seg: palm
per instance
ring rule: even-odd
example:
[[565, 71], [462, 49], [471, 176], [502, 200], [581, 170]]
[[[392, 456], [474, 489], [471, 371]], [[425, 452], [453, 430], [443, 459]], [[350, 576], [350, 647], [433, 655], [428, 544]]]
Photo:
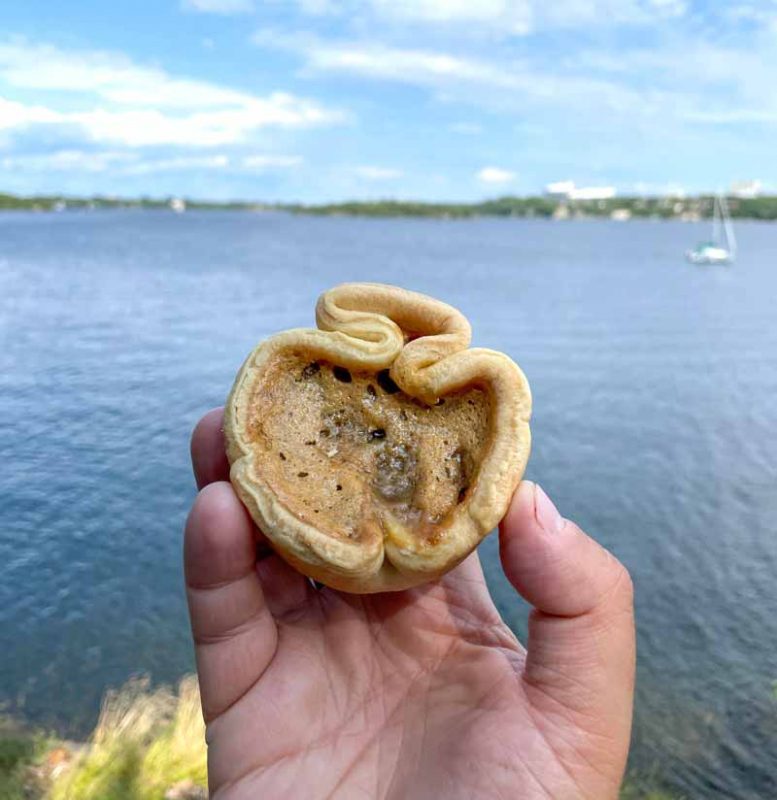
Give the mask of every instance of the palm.
[[[550, 670], [543, 653], [529, 656], [499, 617], [488, 592], [475, 554], [437, 584], [400, 593], [358, 597], [325, 589], [318, 591], [273, 554], [251, 565], [250, 523], [227, 484], [216, 484], [209, 493], [222, 495], [203, 529], [215, 532], [217, 519], [222, 520], [218, 540], [200, 532], [196, 505], [187, 531], [187, 569], [204, 709], [208, 726], [210, 783], [215, 796], [229, 800], [259, 797], [427, 798], [436, 797], [614, 798], [622, 774], [631, 705], [620, 709], [620, 724], [613, 717], [611, 702], [598, 703], [591, 695], [598, 680], [607, 692], [608, 675], [578, 680], [562, 657]], [[534, 613], [533, 631], [564, 627], [568, 617]], [[590, 634], [600, 635], [601, 622], [593, 612], [585, 623]], [[582, 641], [583, 660], [595, 674], [598, 669]], [[206, 575], [221, 570], [217, 581]], [[627, 696], [631, 679], [626, 669]]]

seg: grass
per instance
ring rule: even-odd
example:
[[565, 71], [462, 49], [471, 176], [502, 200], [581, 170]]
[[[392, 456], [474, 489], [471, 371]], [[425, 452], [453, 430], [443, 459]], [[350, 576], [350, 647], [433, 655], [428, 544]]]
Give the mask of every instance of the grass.
[[[22, 729], [9, 720], [0, 719], [0, 800], [162, 800], [173, 785], [203, 787], [207, 785], [205, 733], [196, 678], [190, 675], [181, 681], [176, 692], [164, 688], [151, 690], [148, 680], [133, 680], [122, 689], [106, 695], [96, 727], [88, 743], [75, 753], [72, 745]], [[654, 779], [632, 775], [626, 780], [620, 800], [683, 800], [676, 796], [656, 788]]]
[[36, 774], [33, 771], [50, 748], [50, 742], [40, 734], [25, 730], [9, 719], [0, 718], [0, 800], [20, 800], [41, 795]]
[[641, 780], [627, 778], [621, 791], [620, 796], [620, 800], [684, 800], [683, 797], [669, 792], [662, 789], [649, 786], [645, 786]]
[[176, 695], [165, 688], [150, 691], [146, 680], [133, 681], [120, 691], [108, 693], [89, 746], [62, 778], [52, 783], [48, 796], [52, 800], [65, 800], [76, 797], [80, 800], [163, 800], [165, 793], [171, 786], [186, 780], [200, 786], [207, 785], [206, 752], [198, 689], [195, 677], [189, 677], [182, 680]]

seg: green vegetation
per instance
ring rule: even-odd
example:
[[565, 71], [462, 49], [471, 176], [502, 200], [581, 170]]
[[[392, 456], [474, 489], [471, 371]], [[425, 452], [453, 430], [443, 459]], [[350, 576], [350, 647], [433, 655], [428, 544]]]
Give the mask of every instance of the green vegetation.
[[86, 746], [59, 742], [7, 726], [7, 731], [0, 728], [0, 800], [163, 800], [166, 796], [189, 800], [206, 797], [207, 784], [205, 734], [196, 679], [188, 676], [181, 683], [176, 694], [164, 688], [150, 691], [147, 681], [133, 681], [121, 690], [107, 695], [95, 730]]
[[[174, 198], [123, 198], [99, 196], [85, 198], [59, 195], [19, 196], [0, 193], [0, 210], [55, 211], [62, 210], [136, 209], [169, 210]], [[264, 207], [258, 203], [230, 202], [223, 203], [208, 201], [186, 200], [185, 204], [188, 209], [209, 210], [260, 210]]]
[[620, 800], [685, 800], [684, 796], [678, 795], [659, 787], [655, 778], [651, 776], [647, 777], [635, 774], [631, 774], [626, 776], [620, 795]]
[[[409, 202], [390, 200], [351, 202], [326, 205], [287, 205], [278, 207], [291, 212], [318, 215], [343, 215], [377, 217], [424, 217], [457, 219], [476, 217], [567, 218], [611, 217], [696, 220], [712, 218], [714, 196], [682, 197], [617, 197], [605, 200], [575, 201], [559, 200], [547, 197], [520, 197], [508, 196], [472, 204], [448, 204]], [[765, 220], [777, 220], [777, 197], [764, 196], [750, 199], [729, 198], [728, 205], [732, 217]]]
[[9, 719], [0, 719], [0, 800], [20, 800], [24, 798], [38, 796], [41, 787], [38, 780], [37, 769], [46, 752], [51, 748], [50, 742], [39, 733], [31, 732], [21, 728]]
[[[89, 198], [54, 196], [23, 197], [0, 193], [0, 210], [59, 211], [69, 210], [134, 209], [169, 210], [176, 204], [184, 204], [186, 209], [207, 210], [281, 211], [299, 214], [326, 216], [413, 217], [449, 219], [462, 219], [478, 217], [555, 218], [638, 218], [695, 220], [711, 218], [713, 209], [713, 197], [709, 195], [693, 197], [618, 197], [604, 200], [582, 201], [559, 200], [547, 197], [523, 197], [507, 196], [477, 203], [431, 203], [395, 200], [357, 201], [319, 205], [289, 204], [268, 204], [244, 202], [215, 202], [146, 197], [134, 199], [97, 196]], [[761, 196], [754, 198], [728, 198], [728, 205], [733, 218], [777, 221], [777, 196]]]

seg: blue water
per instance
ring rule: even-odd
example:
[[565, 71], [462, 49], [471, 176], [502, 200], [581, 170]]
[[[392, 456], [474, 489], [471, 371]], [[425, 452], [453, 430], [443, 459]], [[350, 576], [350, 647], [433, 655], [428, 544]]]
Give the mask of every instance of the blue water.
[[[277, 330], [311, 323], [314, 300], [325, 287], [346, 280], [381, 280], [432, 293], [463, 309], [473, 324], [476, 344], [505, 350], [523, 367], [532, 385], [534, 447], [528, 474], [547, 488], [565, 514], [577, 520], [628, 565], [636, 581], [639, 634], [639, 679], [632, 767], [693, 798], [777, 798], [777, 349], [777, 225], [739, 224], [741, 258], [734, 268], [693, 268], [680, 255], [706, 233], [704, 226], [652, 222], [380, 221], [223, 213], [106, 212], [0, 216], [0, 703], [6, 711], [71, 735], [83, 735], [94, 721], [102, 691], [142, 671], [165, 683], [192, 669], [180, 564], [181, 527], [194, 493], [188, 463], [188, 432], [202, 412], [223, 402], [239, 363], [260, 338]], [[493, 538], [481, 550], [501, 611], [521, 635], [527, 610], [501, 578]]]

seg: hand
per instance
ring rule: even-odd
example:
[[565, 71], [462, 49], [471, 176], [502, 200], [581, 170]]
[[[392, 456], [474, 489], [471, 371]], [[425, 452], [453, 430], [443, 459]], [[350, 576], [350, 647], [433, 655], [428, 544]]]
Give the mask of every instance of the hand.
[[617, 797], [629, 747], [635, 655], [631, 581], [625, 567], [572, 523], [562, 518], [538, 485], [522, 482], [500, 530], [500, 553], [505, 575], [532, 607], [527, 651], [502, 621], [492, 601], [475, 553], [437, 583], [399, 593], [357, 596], [317, 588], [268, 549], [229, 484], [219, 409], [203, 417], [191, 439], [194, 470], [200, 491], [187, 522], [185, 540], [186, 581], [208, 744], [209, 779], [212, 797], [222, 800], [293, 798], [589, 798], [599, 800]]

